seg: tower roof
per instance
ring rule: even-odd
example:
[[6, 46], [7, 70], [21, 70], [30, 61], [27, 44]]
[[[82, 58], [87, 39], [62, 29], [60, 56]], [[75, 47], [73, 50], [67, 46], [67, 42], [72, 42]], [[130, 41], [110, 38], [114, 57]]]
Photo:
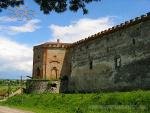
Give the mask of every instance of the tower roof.
[[57, 39], [57, 42], [48, 42], [35, 46], [34, 47], [34, 48], [39, 47], [47, 47], [60, 48], [66, 48], [70, 45], [72, 44], [70, 43], [63, 43], [59, 41], [61, 40]]

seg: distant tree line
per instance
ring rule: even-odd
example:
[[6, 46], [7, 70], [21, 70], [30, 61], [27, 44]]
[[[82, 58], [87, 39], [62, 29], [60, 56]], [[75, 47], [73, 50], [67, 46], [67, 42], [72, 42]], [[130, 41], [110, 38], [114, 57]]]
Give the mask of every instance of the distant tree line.
[[[0, 80], [0, 85], [3, 86], [8, 85], [8, 84], [16, 86], [20, 85], [20, 80], [12, 80], [7, 79], [3, 80]], [[23, 80], [23, 84], [25, 84], [25, 82], [27, 81]]]

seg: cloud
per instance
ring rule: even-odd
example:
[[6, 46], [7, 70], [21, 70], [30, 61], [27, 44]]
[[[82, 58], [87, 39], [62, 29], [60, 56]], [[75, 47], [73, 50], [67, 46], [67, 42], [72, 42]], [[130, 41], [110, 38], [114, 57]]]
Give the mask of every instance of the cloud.
[[0, 19], [0, 23], [12, 22], [16, 22], [17, 20], [17, 18], [13, 18], [6, 16], [1, 16]]
[[28, 32], [33, 32], [38, 29], [41, 28], [37, 25], [40, 21], [36, 19], [33, 20], [28, 21], [26, 24], [25, 24], [21, 26], [10, 26], [8, 29], [13, 32], [15, 33]]
[[1, 18], [0, 16], [0, 79], [3, 78], [18, 78], [19, 76], [27, 74], [30, 75], [32, 74], [32, 66], [33, 54], [32, 47], [30, 47], [27, 45], [19, 43], [15, 41], [9, 40], [11, 39], [11, 35], [15, 35], [21, 33], [33, 32], [40, 28], [39, 24], [40, 22], [41, 21], [37, 19], [33, 19], [28, 21], [18, 21], [18, 20], [14, 18], [10, 18], [6, 16], [2, 16]]
[[49, 26], [49, 27], [52, 32], [52, 36], [53, 36], [51, 40], [54, 41], [59, 38], [60, 40], [64, 42], [68, 42], [71, 43], [87, 37], [96, 33], [109, 28], [113, 26], [114, 25], [113, 21], [113, 17], [105, 17], [96, 19], [84, 18], [77, 21], [73, 22], [69, 25], [67, 26], [63, 26], [55, 25], [53, 24]]
[[0, 68], [0, 72], [7, 72], [12, 71], [12, 72], [16, 71], [16, 72], [18, 71], [26, 73], [31, 73], [32, 69], [32, 57], [33, 55], [32, 48], [27, 46], [28, 45], [24, 45], [11, 40], [6, 37], [0, 36], [0, 63], [1, 67]]
[[[7, 34], [12, 35], [20, 33], [31, 32], [33, 32], [40, 28], [40, 26], [38, 25], [40, 21], [41, 20], [35, 19], [28, 21], [24, 24], [22, 25], [11, 26], [7, 25], [0, 25], [0, 29], [3, 34]], [[11, 20], [6, 20], [9, 21]]]

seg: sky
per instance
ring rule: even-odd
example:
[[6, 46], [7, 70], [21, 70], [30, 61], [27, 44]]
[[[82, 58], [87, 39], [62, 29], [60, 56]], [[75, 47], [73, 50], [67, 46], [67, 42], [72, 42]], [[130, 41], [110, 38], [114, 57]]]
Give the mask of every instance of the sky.
[[[136, 17], [150, 12], [150, 0], [103, 0], [100, 2], [94, 2], [87, 5], [89, 13], [84, 16], [82, 10], [80, 10], [76, 13], [72, 12], [68, 10], [66, 12], [57, 14], [58, 13], [52, 12], [47, 15], [43, 14], [38, 5], [32, 0], [25, 0], [24, 10], [28, 9], [29, 13], [33, 13], [32, 19], [26, 19], [26, 12], [23, 19], [17, 18], [18, 13], [15, 9], [11, 9], [3, 10], [0, 14], [0, 79], [18, 79], [22, 76], [32, 76], [33, 49], [33, 46], [46, 42], [55, 41], [59, 38], [61, 42], [66, 42], [71, 43], [87, 37], [101, 31], [128, 20], [133, 19]], [[30, 12], [31, 9], [34, 12]], [[16, 10], [22, 10], [21, 9]]]

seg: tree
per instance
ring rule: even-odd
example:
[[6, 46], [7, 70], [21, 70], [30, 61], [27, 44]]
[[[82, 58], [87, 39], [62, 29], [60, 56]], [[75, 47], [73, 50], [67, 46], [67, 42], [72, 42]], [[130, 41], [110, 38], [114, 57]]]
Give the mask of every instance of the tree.
[[5, 9], [9, 7], [13, 7], [21, 5], [25, 4], [24, 3], [24, 1], [22, 0], [0, 0], [0, 11], [2, 11], [2, 9]]
[[83, 10], [83, 14], [87, 14], [88, 12], [87, 8], [86, 7], [87, 4], [92, 2], [95, 1], [101, 1], [99, 0], [33, 0], [40, 5], [40, 9], [46, 14], [48, 14], [52, 11], [54, 11], [58, 13], [66, 11], [69, 6], [69, 9], [74, 12], [76, 12], [80, 9], [81, 9]]
[[[84, 10], [83, 11], [83, 14], [87, 14], [88, 12], [88, 8], [87, 10], [86, 5], [94, 1], [101, 1], [99, 0], [33, 0], [40, 6], [40, 10], [43, 11], [44, 14], [48, 14], [53, 11], [58, 13], [65, 12], [68, 8], [71, 11], [76, 12], [80, 9]], [[0, 0], [0, 11], [2, 11], [2, 9], [5, 9], [10, 6], [12, 7], [22, 5], [24, 4], [24, 0]]]

